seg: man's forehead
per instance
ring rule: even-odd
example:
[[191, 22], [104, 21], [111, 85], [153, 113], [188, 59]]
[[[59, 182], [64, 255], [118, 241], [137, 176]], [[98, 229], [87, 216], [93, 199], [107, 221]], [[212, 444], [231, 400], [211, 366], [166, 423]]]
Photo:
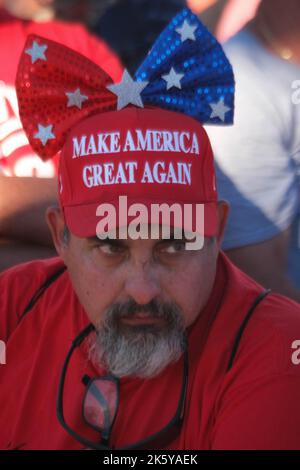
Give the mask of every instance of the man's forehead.
[[[148, 237], [143, 238], [142, 235], [139, 239], [156, 241], [167, 240], [171, 241], [181, 239], [185, 239], [187, 235], [181, 228], [176, 228], [169, 226], [165, 226], [154, 224], [143, 224], [140, 226], [135, 226], [136, 231], [144, 234], [148, 233]], [[101, 236], [96, 235], [91, 237], [88, 237], [87, 240], [92, 241], [105, 241], [111, 242], [115, 240], [117, 241], [132, 242], [137, 241], [131, 236], [129, 227], [119, 227], [114, 230], [110, 232], [108, 232], [105, 236], [101, 234]], [[191, 232], [188, 233], [191, 235]]]

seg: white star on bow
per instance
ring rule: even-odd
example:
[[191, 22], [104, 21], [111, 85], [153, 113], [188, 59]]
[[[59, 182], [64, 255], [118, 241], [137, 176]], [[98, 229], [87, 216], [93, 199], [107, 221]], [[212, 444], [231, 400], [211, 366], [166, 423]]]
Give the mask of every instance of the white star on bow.
[[192, 25], [186, 20], [185, 19], [183, 23], [180, 27], [175, 30], [181, 37], [181, 41], [183, 42], [188, 39], [195, 41], [196, 40], [195, 33], [196, 30], [198, 26], [196, 25]]
[[38, 134], [37, 132], [34, 136], [35, 139], [39, 139], [42, 143], [44, 147], [50, 139], [55, 139], [55, 136], [52, 131], [53, 129], [53, 125], [45, 126], [38, 124]]
[[225, 114], [231, 110], [231, 108], [225, 105], [223, 99], [220, 99], [218, 103], [211, 103], [209, 104], [212, 109], [212, 112], [210, 116], [212, 118], [216, 117], [223, 121], [224, 123], [225, 119]]
[[172, 67], [169, 73], [169, 74], [162, 75], [162, 79], [166, 81], [167, 83], [167, 90], [168, 90], [173, 87], [175, 87], [181, 89], [181, 80], [184, 76], [184, 74], [180, 73], [176, 73], [175, 69]]
[[66, 92], [68, 99], [67, 107], [71, 107], [75, 106], [79, 108], [80, 109], [82, 109], [82, 105], [87, 99], [88, 101], [88, 96], [84, 95], [81, 95], [81, 93], [80, 88], [78, 88], [73, 92]]
[[25, 50], [26, 54], [30, 55], [31, 56], [32, 64], [34, 64], [37, 60], [41, 59], [46, 61], [45, 51], [47, 50], [48, 46], [46, 45], [40, 45], [35, 41], [33, 41], [32, 47], [29, 49], [27, 49]]
[[108, 85], [107, 88], [109, 90], [116, 95], [117, 95], [118, 99], [117, 109], [119, 110], [125, 107], [129, 104], [135, 105], [139, 107], [143, 107], [143, 103], [141, 97], [141, 93], [148, 84], [150, 82], [134, 81], [126, 69], [123, 74], [122, 81], [117, 84]]

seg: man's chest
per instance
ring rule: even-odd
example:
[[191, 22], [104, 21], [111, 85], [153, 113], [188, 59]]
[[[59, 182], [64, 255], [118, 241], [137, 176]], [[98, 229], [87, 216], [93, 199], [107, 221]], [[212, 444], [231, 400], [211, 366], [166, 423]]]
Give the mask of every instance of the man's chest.
[[[98, 428], [96, 431], [86, 419], [86, 396], [87, 388], [83, 381], [83, 377], [88, 376], [93, 379], [97, 378], [97, 372], [80, 350], [74, 354], [69, 364], [63, 387], [60, 387], [63, 368], [71, 338], [64, 347], [59, 347], [59, 333], [53, 343], [52, 338], [36, 334], [29, 339], [25, 336], [22, 341], [18, 335], [13, 336], [7, 347], [7, 365], [1, 377], [0, 394], [0, 427], [5, 430], [0, 437], [0, 449], [78, 449], [89, 447], [70, 435], [61, 422], [61, 415], [66, 426], [88, 442], [99, 443], [101, 439], [101, 421]], [[111, 426], [109, 445], [115, 448], [122, 448], [130, 445], [136, 445], [145, 440], [162, 433], [163, 439], [153, 441], [156, 448], [185, 449], [208, 447], [209, 435], [207, 428], [213, 406], [213, 399], [207, 397], [199, 381], [191, 382], [184, 405], [184, 418], [177, 431], [176, 416], [179, 412], [184, 380], [182, 360], [156, 380], [130, 380], [121, 382], [119, 395], [115, 404], [116, 416]], [[105, 400], [96, 403], [97, 413], [102, 406], [101, 414], [105, 413]], [[62, 405], [62, 411], [59, 418], [57, 411], [59, 401]], [[105, 396], [105, 389], [102, 396], [109, 402], [113, 398]]]

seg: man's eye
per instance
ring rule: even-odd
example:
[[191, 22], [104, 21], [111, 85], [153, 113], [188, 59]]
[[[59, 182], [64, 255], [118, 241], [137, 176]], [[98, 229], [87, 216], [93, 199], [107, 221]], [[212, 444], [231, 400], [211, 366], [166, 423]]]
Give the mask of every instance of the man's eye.
[[171, 254], [179, 253], [185, 251], [186, 247], [186, 242], [181, 240], [177, 240], [179, 241], [174, 241], [165, 246], [162, 250], [164, 253]]
[[122, 246], [106, 243], [104, 244], [100, 244], [98, 247], [98, 248], [103, 254], [110, 255], [122, 254], [124, 251], [124, 247]]

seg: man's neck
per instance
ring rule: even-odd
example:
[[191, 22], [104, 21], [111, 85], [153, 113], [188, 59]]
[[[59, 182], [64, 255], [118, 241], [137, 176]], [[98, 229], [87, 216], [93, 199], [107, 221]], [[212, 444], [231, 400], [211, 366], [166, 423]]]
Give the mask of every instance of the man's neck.
[[11, 12], [9, 8], [6, 8], [9, 14], [13, 15], [13, 16], [22, 20], [33, 21], [39, 23], [43, 23], [51, 21], [55, 18], [55, 13], [53, 9], [51, 8], [40, 8], [27, 14], [26, 15], [21, 12], [16, 11], [12, 11]]
[[32, 19], [33, 21], [41, 23], [44, 22], [52, 21], [54, 18], [55, 17], [54, 12], [51, 8], [46, 8], [40, 10], [33, 15]]
[[281, 15], [268, 14], [268, 12], [259, 11], [255, 18], [247, 25], [249, 29], [264, 45], [267, 49], [282, 58], [282, 59], [300, 64], [300, 30], [299, 26], [300, 22], [300, 13], [296, 12], [294, 16], [286, 12]]

